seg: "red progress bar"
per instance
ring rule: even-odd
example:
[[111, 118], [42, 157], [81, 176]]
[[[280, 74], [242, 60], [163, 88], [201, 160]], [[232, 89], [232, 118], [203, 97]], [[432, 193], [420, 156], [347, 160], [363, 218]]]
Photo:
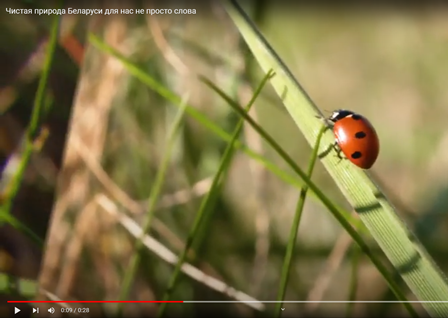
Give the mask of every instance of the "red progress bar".
[[64, 301], [60, 300], [62, 301], [7, 301], [7, 303], [183, 303], [183, 301]]

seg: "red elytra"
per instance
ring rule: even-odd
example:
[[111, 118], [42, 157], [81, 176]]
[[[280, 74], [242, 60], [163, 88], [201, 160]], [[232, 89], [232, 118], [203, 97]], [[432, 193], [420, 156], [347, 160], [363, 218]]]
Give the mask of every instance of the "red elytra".
[[339, 157], [341, 150], [348, 159], [357, 166], [363, 169], [370, 169], [375, 162], [379, 153], [379, 140], [376, 131], [370, 122], [364, 117], [351, 111], [345, 110], [335, 110], [329, 119], [329, 120], [334, 123], [333, 132], [335, 134], [337, 150]]

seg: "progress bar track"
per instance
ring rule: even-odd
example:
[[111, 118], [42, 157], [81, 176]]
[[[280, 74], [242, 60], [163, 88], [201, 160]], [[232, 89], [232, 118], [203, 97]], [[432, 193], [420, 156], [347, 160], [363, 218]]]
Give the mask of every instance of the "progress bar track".
[[199, 301], [201, 300], [195, 301], [185, 301], [184, 299], [183, 303], [210, 303], [210, 304], [214, 303], [218, 304], [219, 303], [261, 303], [265, 304], [268, 303], [284, 303], [282, 304], [291, 303], [308, 303], [331, 304], [338, 304], [338, 303], [342, 304], [353, 303], [365, 304], [372, 303], [370, 304], [393, 303], [448, 303], [448, 299], [447, 301]]

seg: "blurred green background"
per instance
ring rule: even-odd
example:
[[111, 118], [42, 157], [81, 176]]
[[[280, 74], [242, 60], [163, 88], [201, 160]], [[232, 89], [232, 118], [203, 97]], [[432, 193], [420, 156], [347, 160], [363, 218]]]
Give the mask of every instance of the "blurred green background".
[[[319, 107], [328, 111], [345, 108], [361, 113], [375, 125], [381, 141], [381, 153], [371, 173], [443, 270], [447, 272], [447, 236], [448, 136], [446, 126], [448, 98], [445, 81], [448, 70], [448, 30], [447, 9], [439, 7], [404, 8], [380, 7], [313, 7], [264, 1], [249, 3], [243, 4], [270, 43]], [[259, 68], [241, 43], [236, 29], [219, 3], [127, 1], [126, 8], [196, 8], [195, 15], [64, 16], [48, 89], [52, 104], [44, 123], [50, 133], [41, 152], [34, 153], [12, 213], [44, 238], [50, 224], [57, 174], [61, 168], [67, 128], [74, 105], [85, 103], [94, 110], [102, 96], [75, 102], [77, 85], [85, 75], [105, 92], [105, 116], [93, 122], [107, 132], [100, 151], [102, 167], [111, 180], [136, 204], [147, 199], [165, 149], [167, 134], [176, 110], [173, 105], [123, 70], [116, 60], [99, 66], [103, 73], [88, 72], [102, 57], [86, 41], [86, 32], [92, 29], [109, 41], [114, 41], [119, 50], [164, 86], [183, 98], [230, 134], [239, 119], [223, 100], [198, 80], [197, 75], [205, 75], [229, 95], [246, 105], [261, 78]], [[202, 271], [259, 300], [275, 300], [281, 267], [299, 191], [238, 150], [233, 159], [222, 191], [216, 199], [213, 214], [201, 231], [202, 244], [195, 248], [196, 257], [189, 262]], [[18, 150], [22, 134], [29, 120], [53, 15], [10, 15], [2, 9], [0, 24], [1, 87], [0, 94], [0, 139], [2, 166], [6, 166]], [[226, 143], [187, 115], [174, 149], [156, 213], [159, 230], [150, 231], [153, 237], [177, 254], [185, 241], [202, 198], [215, 174]], [[287, 300], [348, 300], [352, 270], [350, 241], [333, 218], [311, 195], [306, 202], [286, 296]], [[82, 252], [75, 253], [77, 264], [61, 261], [52, 269], [58, 273], [68, 266], [73, 266], [72, 286], [64, 291], [70, 299], [116, 299], [133, 249], [133, 236], [100, 211], [85, 222], [78, 222], [81, 209], [89, 202], [85, 199], [71, 213], [71, 227], [84, 231]], [[312, 151], [268, 84], [250, 113], [302, 167], [306, 166]], [[42, 270], [43, 251], [16, 229], [4, 223], [0, 230], [0, 272], [36, 282]], [[173, 267], [149, 251], [144, 257], [129, 298], [133, 300], [161, 299]], [[393, 300], [382, 277], [365, 258], [360, 259], [356, 300]], [[185, 276], [174, 291], [172, 299], [227, 300], [231, 298]], [[240, 140], [290, 173], [285, 164], [247, 124]], [[285, 314], [325, 314], [344, 312], [346, 304], [286, 304]], [[349, 206], [319, 163], [312, 178], [330, 198], [350, 211]], [[354, 316], [404, 315], [401, 305], [355, 304]], [[271, 303], [263, 314], [242, 304], [213, 305], [211, 310], [241, 316], [270, 316]], [[168, 311], [185, 317], [211, 309], [207, 305], [173, 304]], [[123, 202], [115, 201], [122, 211], [141, 225], [145, 210], [131, 214]], [[130, 313], [153, 312], [154, 306], [130, 305], [125, 308]], [[2, 299], [15, 299], [6, 287], [2, 292]], [[88, 7], [101, 8], [105, 3], [91, 2]], [[51, 283], [62, 288], [57, 273]], [[101, 185], [96, 184], [91, 190], [101, 194]], [[66, 7], [81, 7], [67, 0]], [[112, 83], [109, 91], [103, 87], [108, 80]], [[44, 7], [56, 8], [49, 0]], [[50, 235], [68, 230], [61, 227]], [[8, 2], [5, 7], [21, 7]]]

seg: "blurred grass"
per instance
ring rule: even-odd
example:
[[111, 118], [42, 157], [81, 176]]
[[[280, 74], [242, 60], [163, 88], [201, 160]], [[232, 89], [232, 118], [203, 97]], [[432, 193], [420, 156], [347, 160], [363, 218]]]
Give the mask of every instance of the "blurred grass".
[[[6, 194], [2, 194], [2, 198], [0, 208], [0, 218], [8, 223], [12, 226], [17, 228], [22, 231], [27, 235], [41, 247], [43, 247], [43, 240], [25, 225], [13, 217], [9, 217], [12, 207], [13, 202], [17, 195], [24, 178], [24, 176], [32, 155], [36, 150], [36, 142], [39, 138], [43, 116], [47, 111], [46, 107], [48, 98], [47, 93], [47, 86], [57, 45], [60, 21], [62, 17], [57, 15], [53, 20], [50, 37], [45, 54], [46, 57], [40, 77], [38, 86], [34, 100], [34, 104], [32, 109], [31, 118], [23, 140], [23, 149], [21, 153], [19, 164], [15, 174], [8, 183], [6, 190]], [[57, 8], [61, 8], [64, 2], [59, 0]]]
[[[204, 231], [203, 224], [204, 220], [209, 217], [207, 214], [211, 215], [217, 196], [221, 190], [223, 182], [233, 156], [234, 144], [241, 132], [243, 126], [244, 120], [240, 119], [237, 124], [232, 135], [232, 137], [228, 144], [222, 157], [216, 173], [213, 178], [213, 180], [207, 195], [202, 200], [189, 234], [183, 251], [180, 256], [169, 282], [163, 298], [164, 301], [168, 301], [179, 278], [180, 273], [180, 269], [187, 256], [187, 254], [194, 241], [200, 234], [200, 230]], [[264, 79], [261, 82], [259, 86], [255, 91], [251, 99], [245, 108], [245, 111], [248, 112], [255, 102], [258, 96], [266, 83], [273, 75], [271, 72], [267, 72]], [[162, 303], [158, 312], [158, 317], [162, 317], [164, 314], [168, 303]]]
[[[143, 232], [141, 237], [137, 241], [135, 245], [135, 250], [131, 258], [128, 269], [124, 276], [119, 299], [121, 301], [128, 300], [129, 293], [139, 265], [140, 265], [140, 259], [144, 248], [143, 241], [144, 235], [149, 231], [154, 214], [157, 202], [162, 191], [162, 187], [169, 164], [172, 150], [183, 119], [187, 99], [182, 104], [173, 121], [171, 130], [168, 134], [166, 149], [161, 161], [149, 198], [147, 212], [145, 219], [142, 225]], [[123, 309], [124, 303], [120, 303], [117, 310], [116, 316], [121, 317], [123, 313]]]
[[[401, 215], [412, 220], [423, 214], [435, 217], [436, 222], [427, 237], [428, 248], [446, 269], [446, 248], [440, 244], [445, 238], [446, 202], [443, 198], [445, 159], [443, 109], [446, 102], [442, 75], [446, 69], [442, 56], [447, 47], [443, 45], [445, 24], [438, 14], [418, 20], [410, 16], [391, 13], [375, 19], [358, 14], [324, 13], [302, 10], [295, 12], [268, 3], [261, 7], [265, 14], [259, 25], [304, 84], [309, 92], [324, 109], [332, 108], [336, 105], [359, 110], [371, 116], [380, 132], [384, 147], [381, 157], [374, 170], [379, 177], [414, 213]], [[266, 207], [269, 211], [269, 253], [260, 298], [273, 299], [275, 295], [287, 236], [295, 205], [297, 192], [304, 184], [273, 150], [267, 149], [249, 158], [237, 152], [229, 172], [229, 182], [217, 200], [217, 213], [211, 222], [204, 252], [196, 262], [210, 261], [225, 280], [243, 288], [250, 286], [251, 259], [255, 251], [255, 225], [260, 223], [250, 202], [251, 185], [245, 162], [257, 158], [272, 172], [262, 186], [268, 193]], [[158, 146], [166, 133], [148, 131], [166, 121], [165, 112], [146, 107], [149, 103], [161, 104], [164, 109], [172, 106], [163, 99], [155, 99], [139, 81], [131, 81], [132, 94], [124, 98], [124, 106], [115, 120], [123, 130], [118, 136], [127, 145], [108, 157], [107, 162], [114, 161], [118, 167], [112, 174], [122, 188], [138, 197], [146, 197], [152, 182], [150, 171], [155, 170], [161, 154]], [[203, 69], [204, 65], [210, 66], [222, 90], [234, 95], [237, 83], [230, 83], [221, 70], [227, 67], [232, 76], [239, 74], [239, 56], [228, 40], [221, 40], [232, 28], [210, 14], [189, 20], [185, 29], [179, 30], [174, 27], [163, 31], [168, 35], [175, 32], [185, 47], [175, 49], [186, 65]], [[298, 237], [300, 244], [295, 250], [286, 299], [305, 298], [339, 231], [338, 224], [328, 219], [314, 197], [304, 206], [304, 217]], [[211, 131], [198, 129], [196, 123], [188, 122], [189, 144], [186, 138], [180, 141], [183, 147], [198, 158], [189, 176], [193, 183], [215, 172], [224, 149], [232, 137], [225, 131], [234, 126], [235, 118], [213, 97], [203, 93], [195, 87], [191, 104], [198, 108], [214, 126]], [[281, 104], [268, 87], [257, 103], [258, 121], [301, 167], [308, 159], [308, 147], [291, 120], [281, 108]], [[360, 257], [357, 295], [341, 293], [341, 288], [354, 291], [347, 268], [356, 258], [357, 253], [350, 250], [326, 293], [325, 299], [360, 297], [357, 299], [393, 297], [382, 292], [378, 276]], [[145, 61], [139, 65], [153, 76], [168, 73], [175, 79], [177, 75], [154, 45], [145, 28], [141, 27], [140, 33], [128, 41], [132, 44], [138, 42], [143, 46], [133, 58]], [[158, 210], [156, 216], [182, 238], [189, 232], [191, 218], [199, 202], [197, 197], [183, 203]], [[144, 281], [136, 283], [136, 291], [142, 285], [155, 289], [158, 296], [164, 289], [171, 273], [169, 265], [156, 263], [154, 259], [145, 255], [142, 260]], [[320, 165], [316, 164], [315, 183], [343, 210], [349, 209]], [[182, 165], [168, 172], [164, 195], [184, 187]], [[173, 297], [193, 297], [202, 288], [182, 280]], [[179, 96], [194, 84], [184, 86], [161, 80], [161, 85]], [[186, 154], [176, 148], [173, 160], [182, 160]], [[250, 153], [250, 146], [238, 141], [237, 148]], [[217, 56], [224, 56], [233, 67], [218, 63]], [[348, 309], [354, 317], [361, 309], [356, 305]], [[135, 123], [139, 119], [144, 134], [138, 135]], [[12, 39], [21, 39], [29, 46], [33, 42], [15, 34]], [[247, 84], [258, 83], [256, 70]], [[370, 248], [380, 258], [384, 257], [375, 245]], [[205, 49], [202, 56], [195, 50], [195, 45]], [[180, 104], [180, 99], [170, 99], [175, 106]], [[368, 306], [370, 312], [377, 312], [376, 307]], [[127, 167], [130, 160], [139, 164]], [[153, 117], [150, 124], [142, 119]], [[154, 152], [148, 155], [148, 144]], [[430, 206], [436, 197], [439, 203]], [[128, 142], [132, 135], [136, 143]], [[204, 298], [207, 292], [195, 296]], [[186, 78], [179, 76], [178, 84]], [[215, 42], [222, 42], [218, 49]], [[212, 298], [222, 297], [213, 293]], [[173, 244], [163, 238], [167, 245]]]
[[[31, 160], [32, 153], [40, 150], [42, 142], [45, 142], [45, 138], [42, 138], [42, 125], [43, 118], [47, 111], [48, 102], [47, 87], [57, 45], [59, 26], [61, 19], [60, 15], [53, 18], [51, 29], [50, 38], [46, 48], [46, 56], [35, 96], [30, 120], [22, 139], [20, 158], [10, 158], [9, 163], [12, 163], [14, 159], [19, 161], [18, 165], [10, 179], [6, 181], [6, 188], [1, 190], [5, 193], [0, 193], [0, 226], [5, 226], [5, 223], [25, 235], [42, 250], [44, 247], [44, 239], [39, 236], [34, 230], [22, 222], [12, 214], [12, 208], [24, 179], [25, 173]], [[11, 276], [1, 274], [0, 290], [6, 294], [10, 293], [14, 295], [29, 295], [33, 289], [27, 284]], [[63, 1], [59, 1], [59, 8], [63, 5]]]
[[3, 293], [9, 293], [22, 298], [28, 299], [30, 300], [34, 298], [37, 292], [38, 286], [36, 282], [32, 280], [23, 279], [18, 277], [12, 277], [12, 276], [0, 273], [0, 291]]

